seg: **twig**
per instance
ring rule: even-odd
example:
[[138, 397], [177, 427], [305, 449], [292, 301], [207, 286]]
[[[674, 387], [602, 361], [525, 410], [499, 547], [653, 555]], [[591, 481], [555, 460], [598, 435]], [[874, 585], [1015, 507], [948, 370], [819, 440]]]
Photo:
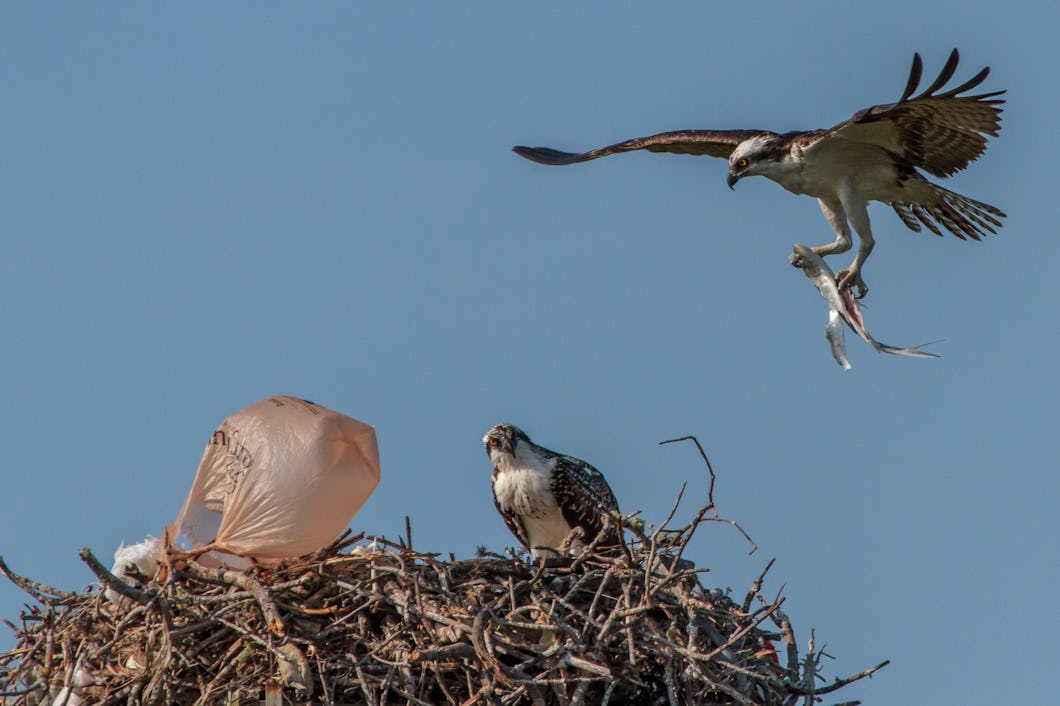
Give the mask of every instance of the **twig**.
[[778, 609], [773, 612], [774, 622], [780, 630], [785, 644], [787, 657], [787, 670], [789, 679], [796, 680], [799, 678], [799, 666], [798, 651], [795, 639], [794, 632], [789, 619], [783, 611]]
[[0, 573], [11, 581], [22, 590], [31, 595], [42, 603], [59, 603], [76, 598], [77, 594], [57, 589], [21, 576], [11, 571], [0, 554]]
[[800, 696], [821, 695], [831, 693], [849, 684], [864, 678], [870, 677], [876, 672], [890, 664], [890, 660], [885, 660], [875, 666], [846, 678], [836, 678], [833, 683], [826, 686], [807, 689], [793, 685], [789, 687], [789, 692]]
[[714, 510], [715, 504], [713, 494], [716, 480], [716, 476], [708, 457], [697, 438], [693, 435], [688, 435], [659, 442], [660, 445], [673, 443], [690, 440], [695, 444], [707, 468], [709, 475], [708, 500], [707, 508]]
[[604, 677], [610, 678], [613, 676], [612, 672], [608, 667], [594, 663], [566, 652], [556, 665], [562, 667], [572, 667], [577, 669]]
[[113, 574], [102, 564], [98, 560], [88, 548], [82, 548], [79, 553], [80, 557], [97, 577], [107, 586], [123, 596], [144, 605], [151, 603], [156, 598], [157, 594], [146, 592], [132, 586]]
[[708, 502], [698, 513], [696, 519], [685, 528], [685, 535], [682, 540], [678, 554], [680, 556], [695, 530], [701, 521], [714, 521], [729, 524], [738, 530], [752, 546], [749, 555], [754, 553], [757, 549], [757, 545], [750, 536], [736, 521], [722, 518], [717, 511], [713, 495], [716, 480], [716, 476], [708, 457], [696, 436], [685, 436], [659, 442], [660, 445], [690, 440], [694, 443], [707, 468], [709, 475]]
[[276, 606], [265, 587], [250, 575], [226, 569], [211, 570], [201, 566], [189, 560], [185, 570], [192, 575], [205, 579], [212, 579], [222, 583], [241, 588], [254, 597], [260, 608], [264, 617], [268, 631], [279, 637], [283, 637], [287, 634], [284, 622]]
[[774, 557], [767, 564], [759, 576], [755, 579], [745, 597], [741, 610], [746, 613], [749, 609], [754, 598], [760, 594], [761, 589], [764, 579], [776, 560]]
[[[676, 498], [669, 513], [662, 523], [659, 525], [660, 529], [664, 529], [674, 517], [682, 499], [687, 485], [687, 481], [683, 481], [681, 485]], [[662, 443], [671, 443], [669, 442], [659, 442]], [[712, 505], [712, 500], [710, 502]]]

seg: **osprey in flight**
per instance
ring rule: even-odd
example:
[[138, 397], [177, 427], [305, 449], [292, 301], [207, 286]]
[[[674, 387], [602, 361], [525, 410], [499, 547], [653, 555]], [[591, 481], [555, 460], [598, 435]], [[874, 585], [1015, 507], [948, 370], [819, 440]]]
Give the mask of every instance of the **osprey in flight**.
[[515, 152], [528, 159], [549, 165], [566, 165], [639, 149], [727, 158], [729, 166], [727, 182], [731, 189], [742, 177], [756, 175], [767, 177], [793, 193], [815, 197], [836, 236], [834, 242], [812, 249], [822, 257], [851, 249], [851, 225], [861, 240], [853, 265], [836, 275], [841, 290], [857, 285], [859, 297], [868, 292], [860, 272], [874, 245], [866, 204], [872, 200], [888, 203], [907, 227], [919, 232], [922, 225], [941, 237], [940, 226], [960, 238], [977, 240], [999, 227], [1005, 214], [993, 206], [959, 195], [927, 180], [920, 170], [938, 177], [947, 177], [965, 168], [986, 150], [986, 136], [998, 136], [1003, 91], [961, 96], [983, 82], [989, 73], [989, 66], [958, 87], [939, 92], [952, 77], [958, 64], [958, 51], [954, 49], [935, 82], [914, 97], [924, 68], [919, 54], [915, 54], [906, 88], [897, 102], [864, 108], [833, 128], [779, 134], [761, 130], [692, 130], [668, 132], [622, 142], [583, 153], [568, 153], [545, 147], [514, 147]]
[[558, 555], [561, 546], [576, 526], [584, 535], [571, 541], [571, 553], [578, 554], [602, 532], [608, 532], [601, 540], [600, 545], [617, 545], [620, 537], [617, 527], [619, 508], [613, 493], [603, 476], [596, 468], [581, 460], [554, 452], [534, 444], [523, 431], [512, 425], [500, 424], [491, 428], [482, 439], [493, 466], [492, 487], [496, 506], [510, 530], [530, 549], [534, 558]]

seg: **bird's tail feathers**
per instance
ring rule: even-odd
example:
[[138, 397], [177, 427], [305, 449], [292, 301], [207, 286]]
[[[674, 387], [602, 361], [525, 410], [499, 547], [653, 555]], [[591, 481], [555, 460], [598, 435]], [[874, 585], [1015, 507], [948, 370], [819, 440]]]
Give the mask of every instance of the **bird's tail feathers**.
[[921, 232], [921, 224], [940, 237], [944, 228], [962, 240], [970, 238], [977, 241], [989, 234], [995, 234], [1002, 224], [999, 218], [1003, 218], [1007, 215], [996, 207], [961, 195], [929, 182], [925, 182], [932, 190], [934, 197], [923, 202], [910, 202], [894, 201], [889, 204], [907, 227], [916, 232]]

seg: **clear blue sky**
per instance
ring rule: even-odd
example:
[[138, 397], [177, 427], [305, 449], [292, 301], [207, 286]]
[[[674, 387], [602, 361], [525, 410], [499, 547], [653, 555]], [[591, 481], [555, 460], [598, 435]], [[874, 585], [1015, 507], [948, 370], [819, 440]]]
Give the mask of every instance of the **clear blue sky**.
[[[225, 416], [272, 393], [303, 396], [378, 426], [384, 480], [352, 527], [396, 537], [409, 514], [419, 548], [469, 556], [480, 543], [495, 550], [514, 543], [492, 505], [482, 434], [493, 422], [516, 422], [542, 444], [587, 459], [606, 473], [625, 511], [641, 508], [649, 522], [664, 518], [682, 481], [689, 480], [688, 520], [707, 486], [693, 447], [656, 445], [662, 438], [698, 434], [719, 473], [716, 500], [759, 543], [756, 554], [726, 525], [705, 526], [690, 550], [712, 583], [742, 592], [771, 557], [778, 557], [766, 590], [786, 584], [787, 608], [803, 642], [812, 626], [831, 654], [830, 674], [847, 674], [889, 657], [892, 667], [840, 695], [873, 703], [1053, 703], [1060, 615], [1048, 594], [1060, 581], [1058, 554], [1057, 264], [1057, 9], [1042, 4], [892, 2], [761, 5], [564, 3], [504, 4], [235, 4], [212, 6], [8, 4], [0, 12], [0, 284], [3, 296], [3, 473], [0, 551], [15, 570], [68, 589], [82, 589], [92, 578], [75, 554], [84, 545], [108, 560], [117, 544], [159, 533], [180, 508], [208, 435]], [[900, 96], [914, 50], [923, 53], [929, 80], [955, 45], [962, 53], [961, 80], [990, 64], [987, 90], [1009, 89], [1002, 133], [980, 160], [946, 185], [1008, 212], [1002, 233], [979, 244], [909, 232], [885, 205], [871, 207], [878, 246], [866, 269], [868, 328], [886, 343], [909, 345], [937, 339], [935, 362], [882, 356], [848, 335], [849, 374], [833, 363], [822, 334], [827, 312], [812, 285], [786, 262], [793, 241], [821, 244], [831, 237], [815, 203], [757, 178], [727, 189], [722, 160], [639, 153], [561, 169], [531, 164], [509, 152], [514, 143], [582, 149], [669, 129], [757, 127], [782, 130], [831, 126], [862, 107]], [[0, 615], [15, 619], [24, 596], [0, 582]]]

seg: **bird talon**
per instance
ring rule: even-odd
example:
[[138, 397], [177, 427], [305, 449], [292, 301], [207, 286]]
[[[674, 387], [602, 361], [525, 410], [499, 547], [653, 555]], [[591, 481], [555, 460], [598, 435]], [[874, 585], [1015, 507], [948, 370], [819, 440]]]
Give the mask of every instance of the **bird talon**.
[[841, 293], [849, 289], [855, 289], [854, 297], [859, 300], [864, 298], [867, 294], [869, 290], [867, 285], [861, 277], [860, 272], [853, 270], [842, 270], [836, 276], [837, 287]]

